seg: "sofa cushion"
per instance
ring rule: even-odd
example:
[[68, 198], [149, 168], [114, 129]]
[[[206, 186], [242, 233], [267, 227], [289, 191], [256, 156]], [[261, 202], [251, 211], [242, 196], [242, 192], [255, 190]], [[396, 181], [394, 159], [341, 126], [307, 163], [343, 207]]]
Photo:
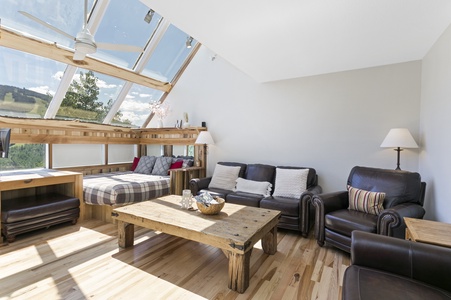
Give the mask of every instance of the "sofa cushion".
[[213, 188], [217, 188], [227, 190], [233, 190], [235, 186], [237, 178], [241, 168], [238, 166], [227, 166], [220, 164], [216, 164], [214, 172], [211, 180], [208, 187], [209, 189]]
[[246, 170], [244, 178], [249, 180], [258, 181], [263, 181], [272, 182], [274, 177], [275, 171], [275, 167], [270, 165], [260, 164], [249, 164], [246, 169]]
[[266, 197], [270, 196], [272, 185], [270, 182], [262, 181], [257, 181], [249, 180], [242, 178], [237, 178], [236, 181], [236, 185], [234, 191], [251, 193], [260, 195]]
[[144, 174], [151, 174], [156, 161], [156, 157], [154, 156], [142, 156], [139, 160], [139, 161], [135, 170], [134, 171], [134, 172]]
[[133, 171], [135, 170], [139, 162], [140, 158], [138, 157], [134, 157], [134, 159], [130, 170]]
[[294, 198], [299, 199], [307, 187], [307, 180], [309, 169], [295, 169], [277, 168], [276, 170], [275, 187], [273, 195], [276, 197], [281, 197]]
[[349, 195], [348, 197], [349, 201], [349, 205], [348, 209], [354, 210], [375, 215], [379, 215], [383, 209], [383, 202], [385, 198], [385, 193], [381, 192], [372, 192], [348, 186], [348, 191]]
[[266, 198], [265, 198], [260, 201], [260, 207], [263, 208], [272, 209], [281, 211], [282, 215], [284, 215], [298, 217], [300, 212], [300, 203], [299, 199], [292, 198], [278, 197], [271, 196]]
[[240, 177], [244, 178], [245, 177], [246, 167], [247, 169], [247, 164], [234, 162], [218, 162], [218, 164], [226, 166], [231, 166], [238, 167], [236, 166], [240, 167], [240, 171], [239, 172], [238, 177]]
[[262, 200], [263, 196], [251, 193], [239, 192], [233, 192], [228, 194], [227, 194], [225, 199], [227, 203], [232, 203], [242, 205], [257, 207], [260, 207], [260, 201]]

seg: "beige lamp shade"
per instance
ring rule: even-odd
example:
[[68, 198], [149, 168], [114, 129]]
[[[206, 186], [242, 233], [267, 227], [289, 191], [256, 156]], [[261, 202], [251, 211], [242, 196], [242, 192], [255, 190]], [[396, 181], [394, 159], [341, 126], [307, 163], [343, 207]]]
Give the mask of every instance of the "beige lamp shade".
[[418, 146], [414, 139], [407, 128], [394, 128], [389, 131], [389, 132], [380, 146], [380, 147], [389, 148], [418, 148]]
[[211, 135], [208, 131], [201, 131], [198, 136], [195, 142], [195, 144], [202, 144], [213, 145], [215, 144], [213, 139]]

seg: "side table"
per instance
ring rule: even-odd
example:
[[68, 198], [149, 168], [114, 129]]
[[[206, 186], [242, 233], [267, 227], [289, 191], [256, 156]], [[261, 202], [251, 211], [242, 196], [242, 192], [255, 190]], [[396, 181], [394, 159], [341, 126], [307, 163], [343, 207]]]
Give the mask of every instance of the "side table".
[[406, 239], [412, 241], [425, 243], [437, 245], [451, 248], [451, 224], [434, 221], [403, 217], [407, 227], [406, 230]]

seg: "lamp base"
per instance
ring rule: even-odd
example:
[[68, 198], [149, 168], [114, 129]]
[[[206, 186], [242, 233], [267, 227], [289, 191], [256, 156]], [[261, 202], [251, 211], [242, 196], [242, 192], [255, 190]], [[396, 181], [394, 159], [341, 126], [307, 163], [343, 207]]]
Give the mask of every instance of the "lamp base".
[[397, 166], [395, 170], [401, 170], [400, 165], [400, 152], [404, 149], [402, 149], [399, 147], [397, 147], [397, 148], [393, 150], [397, 151]]

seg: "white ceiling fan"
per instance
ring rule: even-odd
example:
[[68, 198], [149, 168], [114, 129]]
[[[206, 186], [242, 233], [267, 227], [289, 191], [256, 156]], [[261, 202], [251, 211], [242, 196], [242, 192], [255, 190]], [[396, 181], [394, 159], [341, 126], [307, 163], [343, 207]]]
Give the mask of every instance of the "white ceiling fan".
[[21, 14], [46, 27], [51, 29], [58, 33], [67, 37], [75, 41], [74, 47], [75, 51], [73, 58], [74, 61], [80, 61], [84, 59], [87, 54], [92, 54], [96, 52], [97, 48], [108, 50], [122, 51], [129, 52], [141, 52], [143, 49], [139, 47], [130, 45], [117, 44], [101, 43], [95, 42], [94, 38], [87, 28], [87, 11], [88, 1], [86, 0], [84, 2], [84, 23], [81, 31], [77, 33], [76, 37], [73, 36], [26, 12], [22, 11], [19, 11]]

